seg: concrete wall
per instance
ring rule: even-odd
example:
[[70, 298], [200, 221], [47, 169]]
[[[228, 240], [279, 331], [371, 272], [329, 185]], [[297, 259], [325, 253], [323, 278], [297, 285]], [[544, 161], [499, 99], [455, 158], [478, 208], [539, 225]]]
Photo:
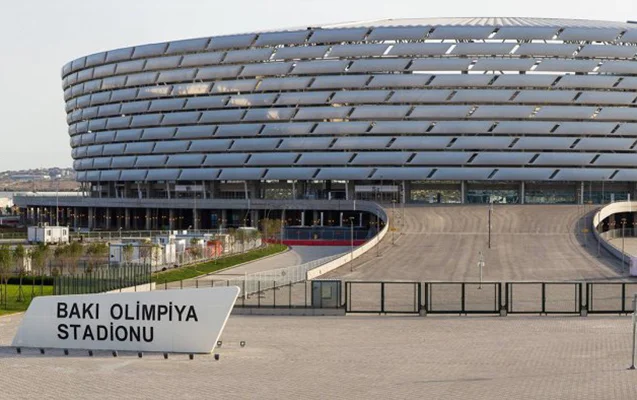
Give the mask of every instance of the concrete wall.
[[[619, 202], [613, 203], [602, 208], [597, 212], [593, 218], [593, 224], [592, 228], [594, 236], [600, 243], [602, 247], [619, 260], [623, 259], [625, 263], [630, 264], [633, 257], [627, 253], [622, 253], [622, 251], [607, 241], [606, 237], [610, 235], [600, 234], [597, 229], [601, 222], [608, 217], [614, 214], [630, 212], [634, 212], [637, 211], [637, 202], [626, 201], [624, 202]], [[636, 276], [637, 272], [631, 266], [631, 276]]]
[[348, 253], [343, 256], [338, 258], [319, 267], [313, 269], [307, 272], [307, 280], [315, 279], [324, 274], [340, 267], [346, 264], [356, 258], [364, 254], [375, 246], [378, 245], [388, 232], [390, 224], [388, 222], [383, 229], [371, 240], [365, 244], [355, 249], [353, 253]]

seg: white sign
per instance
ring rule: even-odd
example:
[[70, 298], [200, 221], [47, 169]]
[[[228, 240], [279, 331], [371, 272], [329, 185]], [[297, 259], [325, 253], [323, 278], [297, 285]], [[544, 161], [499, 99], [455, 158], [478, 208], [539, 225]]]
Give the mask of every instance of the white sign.
[[219, 338], [240, 291], [239, 287], [219, 287], [214, 288], [171, 290], [146, 292], [36, 297], [30, 305], [14, 338], [12, 345], [18, 347], [168, 352], [199, 353], [211, 353]]

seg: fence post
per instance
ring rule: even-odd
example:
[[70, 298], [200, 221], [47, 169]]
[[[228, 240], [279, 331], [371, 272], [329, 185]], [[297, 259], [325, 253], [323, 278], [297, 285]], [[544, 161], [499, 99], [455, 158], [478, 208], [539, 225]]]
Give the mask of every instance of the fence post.
[[545, 289], [546, 287], [546, 283], [543, 282], [541, 287], [542, 305], [542, 310], [541, 315], [542, 313], [546, 315], [546, 296], [545, 298], [546, 293]]
[[383, 281], [381, 284], [381, 313], [384, 313], [385, 311], [385, 284]]
[[272, 291], [273, 293], [273, 306], [275, 309], [276, 305], [276, 281], [277, 280], [273, 281], [273, 287]]
[[291, 293], [292, 287], [292, 283], [290, 280], [289, 287], [289, 301], [288, 308], [291, 308], [292, 295]]
[[466, 316], [465, 303], [465, 282], [461, 283], [461, 314], [465, 314]]
[[304, 284], [304, 294], [305, 308], [307, 308], [307, 288], [308, 282], [312, 282], [310, 281], [305, 281]]
[[[626, 287], [626, 283], [624, 281], [622, 284], [622, 313], [626, 313], [625, 304]], [[635, 311], [634, 309], [633, 312]]]
[[247, 296], [246, 287], [246, 282], [244, 279], [243, 284], [243, 296], [241, 296], [242, 298], [242, 307], [245, 307], [245, 301]]
[[579, 293], [579, 304], [580, 308], [579, 313], [580, 311], [580, 316], [587, 316], [588, 313], [587, 304], [584, 304], [583, 291], [582, 286], [582, 282], [578, 283]]
[[258, 289], [257, 293], [258, 301], [258, 308], [260, 308], [260, 306], [261, 300], [260, 302], [261, 294], [261, 282], [260, 280], [256, 283], [258, 283]]

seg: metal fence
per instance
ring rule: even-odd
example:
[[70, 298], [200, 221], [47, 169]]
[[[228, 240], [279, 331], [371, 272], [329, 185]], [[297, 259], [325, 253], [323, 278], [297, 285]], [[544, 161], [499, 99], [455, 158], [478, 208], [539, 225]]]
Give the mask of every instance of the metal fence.
[[63, 275], [55, 277], [53, 284], [53, 295], [85, 294], [105, 292], [151, 283], [151, 267], [146, 265], [130, 265], [107, 268], [102, 268], [74, 275]]
[[580, 314], [615, 313], [622, 314], [633, 313], [631, 300], [637, 292], [637, 282], [587, 282], [395, 282], [345, 282], [345, 301], [344, 306], [349, 313], [406, 313], [445, 314], [538, 314], [542, 315], [555, 314]]
[[159, 286], [159, 289], [171, 289], [192, 288], [218, 286], [237, 286], [241, 288], [242, 296], [246, 297], [272, 289], [287, 286], [306, 281], [307, 272], [311, 270], [343, 256], [344, 253], [342, 253], [311, 261], [300, 265], [258, 272], [241, 276], [235, 276], [229, 279], [216, 278], [207, 276], [199, 279], [192, 279], [168, 283]]

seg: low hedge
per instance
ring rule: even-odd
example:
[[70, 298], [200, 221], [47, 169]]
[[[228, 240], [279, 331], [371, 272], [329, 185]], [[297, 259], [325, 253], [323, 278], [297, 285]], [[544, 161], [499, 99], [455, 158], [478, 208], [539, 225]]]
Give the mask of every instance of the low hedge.
[[[32, 284], [37, 285], [54, 285], [54, 278], [47, 276], [43, 277], [35, 276], [23, 276], [22, 279], [22, 286], [27, 286], [25, 285], [31, 286]], [[16, 285], [20, 285], [20, 277], [13, 276], [8, 279], [8, 284]]]

